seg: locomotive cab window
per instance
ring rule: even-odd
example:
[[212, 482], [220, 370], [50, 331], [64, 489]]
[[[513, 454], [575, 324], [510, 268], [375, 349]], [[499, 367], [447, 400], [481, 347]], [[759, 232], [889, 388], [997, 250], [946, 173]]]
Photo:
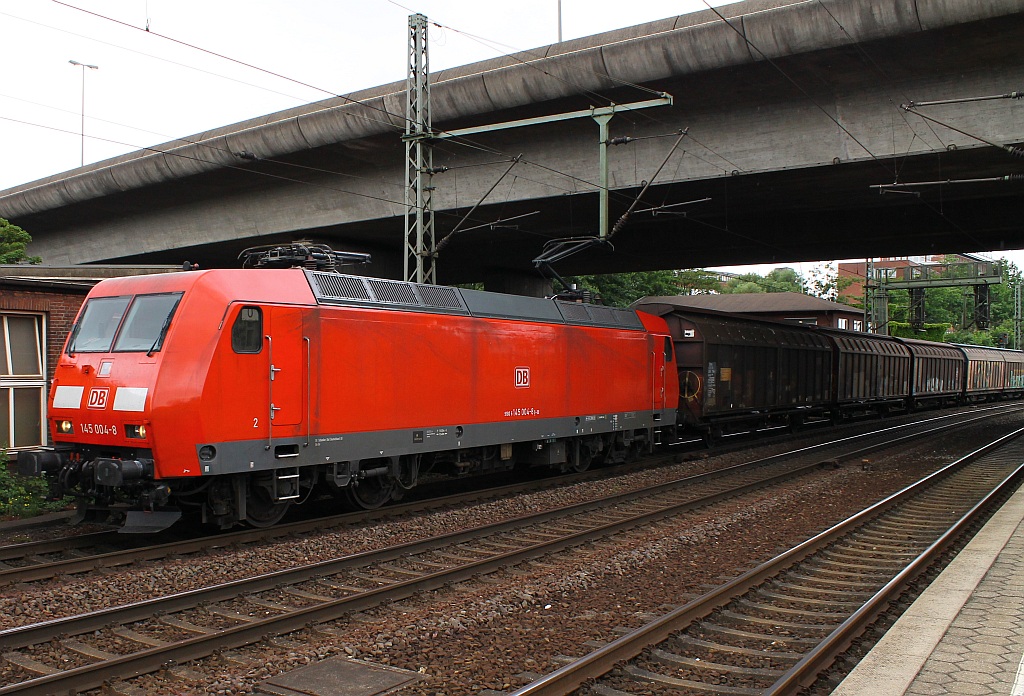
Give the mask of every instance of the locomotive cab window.
[[69, 338], [67, 351], [70, 355], [79, 352], [152, 352], [160, 349], [175, 309], [182, 296], [182, 292], [147, 295], [94, 298], [87, 302]]
[[113, 348], [114, 352], [127, 352], [138, 351], [156, 352], [161, 348], [175, 310], [181, 298], [182, 293], [172, 293], [168, 294], [138, 295], [130, 306]]
[[261, 353], [263, 343], [262, 312], [259, 307], [249, 306], [243, 306], [239, 312], [232, 326], [231, 336], [232, 340], [232, 349], [237, 353]]
[[88, 301], [72, 331], [67, 351], [70, 355], [78, 352], [108, 352], [113, 342], [114, 337], [131, 297], [116, 297], [93, 298]]

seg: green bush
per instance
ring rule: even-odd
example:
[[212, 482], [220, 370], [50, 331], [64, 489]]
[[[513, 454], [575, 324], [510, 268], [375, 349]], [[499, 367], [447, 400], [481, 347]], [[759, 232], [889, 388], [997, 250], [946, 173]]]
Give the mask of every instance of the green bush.
[[947, 333], [948, 325], [940, 323], [926, 323], [921, 331], [913, 329], [909, 323], [889, 321], [889, 335], [904, 338], [914, 338], [938, 342], [945, 342], [947, 340]]
[[48, 483], [41, 477], [24, 477], [10, 471], [6, 454], [0, 449], [0, 516], [7, 517], [22, 518], [67, 509], [72, 502], [70, 498], [57, 501], [47, 501]]

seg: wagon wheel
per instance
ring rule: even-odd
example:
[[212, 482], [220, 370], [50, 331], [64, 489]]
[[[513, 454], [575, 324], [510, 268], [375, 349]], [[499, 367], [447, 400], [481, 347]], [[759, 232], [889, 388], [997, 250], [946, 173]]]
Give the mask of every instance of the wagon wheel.
[[395, 481], [388, 476], [378, 476], [360, 480], [355, 485], [351, 485], [346, 488], [346, 493], [350, 502], [358, 509], [372, 510], [380, 507], [391, 499], [395, 490]]
[[251, 527], [263, 528], [275, 525], [282, 519], [291, 506], [291, 501], [274, 501], [265, 487], [258, 485], [251, 485], [248, 490], [246, 502], [246, 513], [245, 520]]

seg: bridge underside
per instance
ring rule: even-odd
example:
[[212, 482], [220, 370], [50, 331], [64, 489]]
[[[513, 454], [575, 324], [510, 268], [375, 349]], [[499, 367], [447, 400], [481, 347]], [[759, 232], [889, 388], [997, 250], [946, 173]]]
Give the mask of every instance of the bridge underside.
[[[950, 184], [882, 192], [876, 188], [898, 166], [901, 181], [920, 182], [1002, 177], [1019, 166], [1007, 153], [991, 148], [972, 148], [899, 159], [872, 160], [756, 174], [724, 175], [712, 179], [651, 186], [638, 210], [661, 206], [662, 210], [634, 213], [608, 246], [594, 247], [555, 266], [562, 275], [880, 256], [919, 255], [960, 251], [1016, 249], [1024, 247], [1021, 217], [1024, 181]], [[482, 205], [472, 216], [477, 221], [501, 220], [536, 213], [520, 220], [458, 234], [438, 258], [439, 281], [450, 284], [481, 281], [493, 275], [534, 273], [532, 262], [549, 239], [596, 235], [598, 202], [596, 192]], [[306, 238], [323, 241], [339, 249], [368, 250], [375, 256], [371, 274], [397, 277], [400, 273], [404, 219], [395, 217], [338, 225], [125, 255], [114, 244], [103, 256], [106, 263], [179, 263], [187, 259], [207, 267], [234, 267], [239, 251], [248, 246]], [[626, 210], [639, 189], [618, 190], [611, 207], [613, 221]], [[457, 214], [438, 215], [439, 238], [456, 223]], [[712, 200], [670, 207], [706, 198]]]

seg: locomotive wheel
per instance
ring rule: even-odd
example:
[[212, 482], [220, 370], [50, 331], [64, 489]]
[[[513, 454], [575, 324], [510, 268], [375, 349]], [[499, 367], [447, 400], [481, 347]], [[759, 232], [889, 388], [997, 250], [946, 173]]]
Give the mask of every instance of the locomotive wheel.
[[587, 444], [580, 443], [577, 447], [569, 446], [569, 459], [568, 466], [569, 470], [577, 473], [581, 473], [589, 469], [594, 459], [594, 453]]
[[360, 480], [357, 485], [351, 485], [346, 488], [346, 493], [351, 504], [360, 509], [371, 510], [376, 509], [392, 499], [395, 489], [395, 481], [388, 476], [379, 476]]
[[250, 486], [246, 501], [246, 515], [245, 520], [251, 527], [262, 528], [269, 527], [278, 523], [290, 508], [291, 501], [276, 502], [271, 499], [267, 490], [261, 486]]

